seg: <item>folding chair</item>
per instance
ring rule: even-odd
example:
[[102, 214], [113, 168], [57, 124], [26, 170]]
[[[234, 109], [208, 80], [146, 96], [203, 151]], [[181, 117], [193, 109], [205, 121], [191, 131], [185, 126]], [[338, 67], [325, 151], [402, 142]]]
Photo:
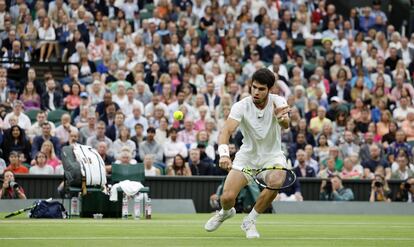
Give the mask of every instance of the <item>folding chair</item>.
[[[143, 163], [139, 163], [135, 165], [125, 164], [112, 164], [112, 170], [111, 179], [113, 183], [116, 183], [121, 181], [126, 180], [134, 181], [143, 183], [145, 180], [145, 169]], [[147, 194], [147, 198], [149, 198], [148, 195], [150, 191], [150, 187], [144, 187], [138, 192], [142, 193]], [[142, 200], [142, 205], [144, 209], [145, 206], [145, 200]]]

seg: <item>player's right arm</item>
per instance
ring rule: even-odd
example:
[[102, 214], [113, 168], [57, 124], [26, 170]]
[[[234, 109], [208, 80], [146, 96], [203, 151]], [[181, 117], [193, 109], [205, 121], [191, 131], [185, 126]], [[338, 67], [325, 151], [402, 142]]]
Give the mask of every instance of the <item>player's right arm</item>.
[[230, 137], [235, 130], [236, 130], [239, 125], [238, 121], [229, 117], [226, 121], [223, 128], [220, 133], [218, 141], [219, 141], [219, 148], [218, 148], [220, 159], [219, 161], [219, 165], [222, 169], [229, 170], [231, 169], [232, 163], [230, 157], [229, 149], [228, 145]]

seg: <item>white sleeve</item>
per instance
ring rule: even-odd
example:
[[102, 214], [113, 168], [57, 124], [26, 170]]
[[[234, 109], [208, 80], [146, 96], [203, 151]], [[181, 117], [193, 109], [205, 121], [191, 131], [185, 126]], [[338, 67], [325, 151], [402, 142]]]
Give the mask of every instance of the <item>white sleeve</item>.
[[243, 112], [243, 107], [242, 102], [244, 101], [239, 101], [241, 102], [238, 102], [232, 106], [231, 111], [229, 115], [229, 118], [231, 118], [239, 122], [242, 120], [244, 111]]

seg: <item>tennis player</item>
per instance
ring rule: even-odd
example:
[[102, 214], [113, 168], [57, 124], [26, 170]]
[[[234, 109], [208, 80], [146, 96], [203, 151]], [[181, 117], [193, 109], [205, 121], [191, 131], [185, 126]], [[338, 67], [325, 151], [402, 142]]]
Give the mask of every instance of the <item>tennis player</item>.
[[[269, 69], [259, 69], [252, 75], [251, 92], [251, 96], [247, 97], [233, 105], [229, 116], [219, 136], [219, 146], [218, 151], [220, 156], [219, 165], [222, 169], [230, 170], [224, 185], [223, 193], [220, 199], [221, 203], [222, 209], [209, 219], [205, 225], [205, 230], [210, 232], [215, 230], [226, 220], [232, 217], [236, 214], [235, 206], [235, 200], [241, 189], [251, 181], [247, 174], [240, 171], [245, 167], [256, 169], [262, 168], [266, 166], [273, 166], [277, 165], [287, 167], [286, 159], [281, 149], [281, 128], [289, 128], [289, 114], [290, 108], [283, 97], [269, 93], [275, 82], [275, 76]], [[264, 212], [270, 205], [277, 195], [278, 191], [264, 189], [259, 196], [255, 205], [248, 216], [244, 218], [241, 227], [246, 234], [246, 238], [259, 238], [260, 236], [256, 229], [256, 220], [260, 213]], [[244, 137], [242, 145], [233, 162], [233, 164], [230, 158], [228, 145], [230, 136], [239, 127]], [[273, 187], [277, 188], [282, 186], [285, 178], [285, 172], [278, 170], [273, 170], [271, 174], [270, 179], [267, 183], [271, 183]]]

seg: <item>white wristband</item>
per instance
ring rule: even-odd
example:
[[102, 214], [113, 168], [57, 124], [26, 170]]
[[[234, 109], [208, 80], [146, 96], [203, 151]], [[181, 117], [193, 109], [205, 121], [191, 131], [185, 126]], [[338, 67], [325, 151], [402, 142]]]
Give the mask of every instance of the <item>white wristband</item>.
[[229, 146], [226, 144], [221, 144], [220, 146], [219, 144], [218, 151], [220, 157], [221, 157], [225, 156], [230, 157], [229, 150]]

